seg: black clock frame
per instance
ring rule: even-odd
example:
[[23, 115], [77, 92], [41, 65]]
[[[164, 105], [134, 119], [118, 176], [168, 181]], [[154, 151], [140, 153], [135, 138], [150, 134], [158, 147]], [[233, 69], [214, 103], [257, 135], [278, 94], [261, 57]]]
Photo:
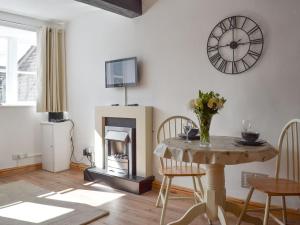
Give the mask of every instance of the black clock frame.
[[[252, 68], [257, 62], [260, 58], [263, 52], [264, 46], [264, 38], [263, 33], [259, 25], [252, 19], [248, 17], [239, 15], [234, 15], [236, 16], [231, 16], [227, 17], [216, 24], [209, 35], [207, 43], [207, 55], [210, 62], [217, 70], [225, 74], [232, 75], [237, 75], [245, 72]], [[256, 54], [257, 59], [255, 61], [251, 66], [247, 65], [249, 66], [243, 70], [239, 72], [235, 72], [234, 74], [233, 70], [231, 73], [227, 72], [220, 71], [216, 66], [218, 64], [219, 58], [216, 64], [214, 65], [210, 59], [211, 57], [209, 54], [209, 47], [213, 47], [214, 46], [209, 46], [209, 41], [211, 38], [211, 36], [216, 36], [211, 34], [215, 31], [216, 28], [219, 27], [222, 29], [220, 24], [224, 21], [229, 21], [231, 27], [231, 24], [230, 19], [234, 17], [244, 18], [244, 22], [243, 25], [245, 24], [247, 20], [251, 21], [251, 22], [256, 25], [252, 28], [257, 27], [261, 34], [261, 44], [262, 44], [260, 52], [255, 52]], [[232, 62], [230, 63], [241, 61], [247, 54], [248, 56], [250, 50], [251, 44], [249, 44], [248, 48], [247, 53], [243, 58], [236, 61], [228, 61], [226, 60], [226, 62]], [[221, 34], [220, 39], [224, 33], [231, 29], [233, 29], [229, 27], [230, 28], [225, 27], [226, 31]], [[247, 31], [242, 29], [243, 28], [233, 28], [234, 29], [239, 29], [247, 33]], [[218, 54], [219, 52], [219, 40], [215, 37], [218, 41], [218, 45], [217, 43], [218, 49]], [[248, 33], [249, 40], [251, 41], [250, 35]], [[225, 61], [225, 59], [221, 58]], [[250, 32], [252, 30], [251, 28]], [[245, 63], [244, 66], [245, 68]]]

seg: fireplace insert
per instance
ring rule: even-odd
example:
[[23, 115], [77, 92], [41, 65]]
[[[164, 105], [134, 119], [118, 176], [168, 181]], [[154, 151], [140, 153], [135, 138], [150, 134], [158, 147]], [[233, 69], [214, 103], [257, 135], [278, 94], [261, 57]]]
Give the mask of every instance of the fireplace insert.
[[136, 155], [135, 132], [135, 128], [125, 127], [109, 126], [105, 126], [105, 168], [108, 173], [117, 176], [125, 176], [127, 177], [136, 175]]

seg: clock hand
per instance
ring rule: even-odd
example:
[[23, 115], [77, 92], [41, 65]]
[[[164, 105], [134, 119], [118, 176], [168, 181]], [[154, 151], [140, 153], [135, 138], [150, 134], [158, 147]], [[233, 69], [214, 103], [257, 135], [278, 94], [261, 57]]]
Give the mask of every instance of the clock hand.
[[[219, 48], [223, 47], [227, 47], [230, 46], [231, 43], [228, 44], [219, 46], [218, 45]], [[243, 39], [239, 39], [237, 42], [239, 45], [239, 42]]]
[[250, 44], [250, 42], [246, 42], [242, 43], [238, 43], [238, 45], [243, 45]]

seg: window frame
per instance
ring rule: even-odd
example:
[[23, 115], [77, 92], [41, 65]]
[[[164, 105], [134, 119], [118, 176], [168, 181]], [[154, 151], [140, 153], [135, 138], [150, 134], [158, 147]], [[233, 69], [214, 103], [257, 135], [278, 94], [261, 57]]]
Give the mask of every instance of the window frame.
[[[5, 71], [6, 75], [6, 87], [5, 94], [6, 98], [4, 103], [0, 103], [0, 106], [35, 106], [37, 101], [37, 97], [35, 101], [19, 101], [18, 96], [18, 74], [31, 74], [36, 75], [36, 82], [38, 82], [38, 71], [33, 72], [21, 71], [18, 70], [17, 59], [16, 55], [18, 50], [16, 43], [17, 43], [17, 38], [8, 36], [0, 36], [2, 38], [7, 38], [7, 59]], [[23, 30], [27, 31], [34, 32], [36, 36], [36, 43], [37, 51], [39, 51], [38, 46], [38, 41], [39, 29], [25, 25], [20, 24], [12, 22], [1, 22], [1, 16], [0, 19], [0, 26], [3, 26], [15, 29]], [[37, 66], [39, 60], [37, 56]], [[13, 55], [16, 57], [11, 57]]]

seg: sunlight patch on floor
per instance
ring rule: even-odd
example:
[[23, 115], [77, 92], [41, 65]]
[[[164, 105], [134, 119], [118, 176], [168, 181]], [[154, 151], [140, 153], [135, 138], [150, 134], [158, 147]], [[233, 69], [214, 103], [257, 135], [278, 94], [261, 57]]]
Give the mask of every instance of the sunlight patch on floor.
[[45, 197], [48, 199], [64, 201], [69, 202], [86, 204], [92, 206], [99, 206], [125, 196], [125, 194], [97, 191], [85, 190], [81, 189], [77, 189], [75, 190], [66, 192], [66, 193], [61, 192], [50, 196]]
[[9, 205], [0, 209], [0, 216], [3, 217], [17, 220], [29, 222], [34, 223], [40, 223], [60, 216], [71, 212], [75, 210], [73, 209], [60, 207], [41, 204], [34, 203], [30, 202], [19, 202], [21, 203]]

